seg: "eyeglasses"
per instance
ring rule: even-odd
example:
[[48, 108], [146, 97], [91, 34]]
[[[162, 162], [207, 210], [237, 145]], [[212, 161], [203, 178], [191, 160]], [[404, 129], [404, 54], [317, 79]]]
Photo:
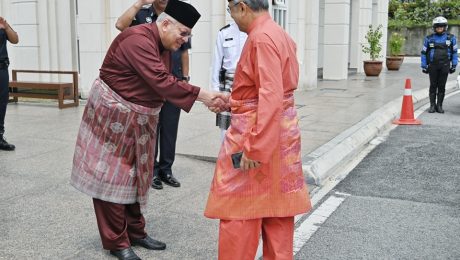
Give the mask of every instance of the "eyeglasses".
[[178, 29], [180, 33], [178, 34], [182, 37], [187, 38], [187, 40], [193, 36], [191, 33], [192, 32], [184, 31], [182, 30], [177, 23], [175, 25], [177, 29]]
[[241, 3], [244, 3], [244, 1], [240, 1], [235, 4], [231, 6], [229, 5], [228, 5], [226, 10], [227, 10], [228, 13], [231, 14], [231, 9]]
[[190, 38], [194, 35], [188, 32], [181, 32], [180, 35], [182, 37]]

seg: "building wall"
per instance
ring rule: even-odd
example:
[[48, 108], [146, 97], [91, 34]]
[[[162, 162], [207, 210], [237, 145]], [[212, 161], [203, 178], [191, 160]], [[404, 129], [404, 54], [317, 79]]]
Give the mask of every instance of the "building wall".
[[[82, 97], [86, 96], [94, 79], [98, 76], [98, 72], [110, 43], [118, 33], [114, 25], [118, 16], [133, 4], [135, 0], [0, 0], [0, 15], [4, 16], [19, 34], [20, 40], [19, 45], [9, 45], [9, 51], [12, 63], [11, 68], [32, 69], [78, 70], [80, 74], [80, 82]], [[311, 0], [307, 1], [285, 0], [275, 0], [279, 3], [285, 3], [287, 7], [286, 30], [297, 43], [300, 68], [300, 89], [309, 89], [317, 87], [318, 67], [323, 69], [323, 79], [341, 80], [347, 78], [349, 68], [356, 68], [362, 72], [362, 60], [367, 58], [360, 51], [369, 24], [383, 24], [386, 39], [388, 0]], [[193, 31], [192, 48], [190, 52], [191, 61], [191, 83], [207, 88], [210, 84], [211, 59], [218, 30], [232, 20], [226, 11], [227, 1], [187, 0], [198, 9], [202, 16]], [[383, 47], [386, 51], [386, 40]]]

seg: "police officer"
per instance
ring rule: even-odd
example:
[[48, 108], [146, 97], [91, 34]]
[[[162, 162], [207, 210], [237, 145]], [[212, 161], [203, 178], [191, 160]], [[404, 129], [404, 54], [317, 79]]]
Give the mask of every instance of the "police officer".
[[444, 113], [442, 106], [445, 93], [445, 86], [449, 73], [454, 73], [458, 62], [457, 45], [457, 41], [455, 36], [447, 32], [448, 22], [446, 18], [441, 16], [435, 18], [433, 21], [433, 27], [434, 33], [425, 37], [421, 54], [421, 62], [422, 72], [429, 74], [430, 82], [429, 96], [430, 100], [430, 107], [428, 112], [432, 113], [436, 112], [440, 113]]
[[[234, 75], [242, 50], [247, 38], [247, 34], [240, 31], [236, 23], [234, 21], [220, 29], [220, 30], [217, 36], [212, 67], [212, 89], [215, 91], [230, 93], [232, 87]], [[217, 114], [216, 120], [216, 124], [221, 130], [222, 140], [230, 124], [231, 116], [229, 112], [222, 112]]]
[[[180, 187], [180, 182], [174, 176], [171, 169], [175, 158], [175, 150], [178, 130], [178, 126], [180, 115], [180, 109], [171, 103], [166, 101], [163, 105], [160, 113], [157, 134], [157, 139], [155, 156], [160, 159], [155, 158], [154, 171], [154, 175], [152, 183], [152, 188], [159, 189], [163, 189], [162, 182], [173, 187]], [[140, 24], [156, 22], [157, 17], [165, 10], [169, 0], [139, 0], [119, 17], [116, 23], [116, 28], [122, 31], [128, 27]], [[191, 47], [190, 37], [188, 42], [183, 44], [177, 51], [171, 53], [171, 57], [167, 58], [166, 63], [171, 61], [172, 73], [178, 80], [190, 81], [189, 70], [189, 56], [188, 51]]]
[[5, 128], [4, 127], [4, 122], [9, 96], [9, 90], [8, 86], [9, 82], [9, 75], [8, 71], [9, 61], [7, 49], [7, 41], [13, 44], [17, 44], [19, 40], [18, 35], [12, 28], [4, 18], [0, 16], [0, 150], [11, 151], [15, 149], [14, 145], [7, 142], [4, 137]]

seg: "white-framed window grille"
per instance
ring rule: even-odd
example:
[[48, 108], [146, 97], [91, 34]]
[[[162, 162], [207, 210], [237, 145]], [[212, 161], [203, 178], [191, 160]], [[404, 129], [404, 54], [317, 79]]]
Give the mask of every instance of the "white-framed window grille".
[[286, 29], [287, 23], [287, 1], [289, 0], [273, 0], [272, 5], [273, 18], [282, 28]]

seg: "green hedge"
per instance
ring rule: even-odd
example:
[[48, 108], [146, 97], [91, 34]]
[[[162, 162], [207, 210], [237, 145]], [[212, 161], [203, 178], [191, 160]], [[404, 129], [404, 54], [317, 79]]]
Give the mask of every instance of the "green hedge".
[[441, 0], [433, 3], [429, 0], [416, 0], [410, 1], [390, 0], [389, 7], [389, 20], [388, 27], [391, 29], [422, 27], [431, 27], [433, 19], [438, 16], [443, 16], [449, 20], [449, 25], [460, 25], [460, 0]]

